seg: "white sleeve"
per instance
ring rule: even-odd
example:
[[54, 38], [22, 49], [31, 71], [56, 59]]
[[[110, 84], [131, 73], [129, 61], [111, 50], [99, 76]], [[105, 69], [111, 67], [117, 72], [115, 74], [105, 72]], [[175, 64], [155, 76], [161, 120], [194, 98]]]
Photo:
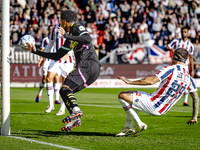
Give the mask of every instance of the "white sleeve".
[[48, 45], [46, 47], [44, 51], [44, 52], [49, 53], [51, 53], [51, 48], [52, 50], [53, 44], [54, 42], [50, 40]]
[[177, 40], [175, 39], [171, 41], [168, 45], [168, 46], [170, 49], [175, 47]]

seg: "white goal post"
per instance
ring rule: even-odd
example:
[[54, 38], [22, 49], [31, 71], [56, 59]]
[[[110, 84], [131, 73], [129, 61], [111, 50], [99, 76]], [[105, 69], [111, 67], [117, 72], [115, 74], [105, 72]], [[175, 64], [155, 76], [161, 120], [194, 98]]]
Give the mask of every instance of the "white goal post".
[[10, 0], [1, 0], [1, 42], [1, 135], [6, 136], [10, 135], [10, 72], [9, 53], [10, 53], [9, 48], [10, 33], [9, 29], [10, 17]]

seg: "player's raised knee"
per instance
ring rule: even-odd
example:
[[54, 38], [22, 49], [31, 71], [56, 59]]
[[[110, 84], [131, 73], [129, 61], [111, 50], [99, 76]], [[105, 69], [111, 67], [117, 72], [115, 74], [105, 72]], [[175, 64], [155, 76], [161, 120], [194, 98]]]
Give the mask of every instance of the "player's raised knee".
[[127, 93], [124, 91], [123, 91], [118, 94], [118, 98], [123, 99], [125, 94]]

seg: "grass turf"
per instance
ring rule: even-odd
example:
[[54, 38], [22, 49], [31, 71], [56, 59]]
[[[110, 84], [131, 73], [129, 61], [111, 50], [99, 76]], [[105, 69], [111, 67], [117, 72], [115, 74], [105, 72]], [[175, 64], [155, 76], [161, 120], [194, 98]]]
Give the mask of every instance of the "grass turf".
[[[39, 104], [34, 102], [38, 89], [36, 88], [11, 88], [11, 113], [10, 117], [11, 135], [39, 141], [42, 142], [46, 142], [80, 149], [91, 150], [95, 150], [140, 149], [142, 150], [147, 149], [200, 149], [200, 126], [199, 124], [191, 126], [185, 123], [192, 117], [192, 100], [189, 95], [189, 107], [182, 106], [183, 101], [182, 97], [179, 101], [166, 115], [158, 117], [154, 116], [150, 116], [139, 111], [139, 115], [142, 121], [146, 123], [148, 126], [147, 130], [143, 131], [140, 137], [115, 137], [116, 134], [119, 133], [124, 126], [125, 122], [125, 113], [118, 101], [117, 96], [120, 91], [125, 91], [131, 89], [86, 89], [76, 94], [77, 99], [84, 114], [82, 121], [82, 125], [74, 129], [70, 132], [65, 132], [61, 131], [61, 127], [63, 126], [62, 119], [68, 115], [58, 116], [54, 115], [58, 112], [60, 105], [55, 105], [56, 109], [49, 114], [45, 114], [44, 111], [48, 104], [46, 90], [43, 91], [43, 95]], [[64, 149], [56, 147], [18, 139], [15, 139], [10, 137], [0, 136], [0, 150], [31, 150], [35, 149], [40, 150], [46, 149], [51, 150]], [[139, 91], [144, 91], [148, 93], [151, 93], [156, 90], [152, 88], [136, 89]]]

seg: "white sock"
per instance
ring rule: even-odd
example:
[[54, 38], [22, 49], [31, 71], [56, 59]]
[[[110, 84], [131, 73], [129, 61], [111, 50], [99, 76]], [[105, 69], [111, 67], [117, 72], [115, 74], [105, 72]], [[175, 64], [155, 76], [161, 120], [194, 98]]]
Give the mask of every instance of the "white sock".
[[60, 111], [65, 112], [65, 104], [62, 98], [61, 97], [61, 102]]
[[188, 99], [188, 90], [186, 90], [184, 94], [184, 103], [187, 103]]
[[54, 86], [55, 100], [59, 100], [59, 95], [60, 97], [59, 93], [60, 87], [60, 83], [55, 83]]
[[140, 126], [142, 122], [139, 117], [137, 113], [138, 112], [133, 109], [131, 104], [122, 99], [119, 99], [119, 101], [124, 109], [126, 113], [126, 122], [125, 127], [129, 127], [132, 128], [132, 121], [134, 121], [136, 125], [139, 125]]
[[38, 95], [41, 96], [45, 85], [45, 82], [44, 85], [41, 81], [39, 87]]
[[81, 109], [77, 106], [73, 108], [72, 111], [72, 112], [79, 111]]
[[49, 102], [49, 106], [54, 106], [53, 99], [54, 90], [53, 86], [53, 82], [49, 83], [47, 83], [47, 93]]

